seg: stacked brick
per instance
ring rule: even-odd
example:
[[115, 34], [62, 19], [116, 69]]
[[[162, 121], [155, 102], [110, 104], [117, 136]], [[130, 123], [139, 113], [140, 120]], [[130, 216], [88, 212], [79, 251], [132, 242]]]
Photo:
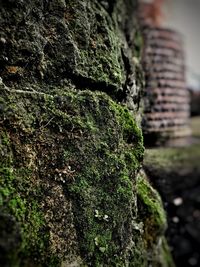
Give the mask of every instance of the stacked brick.
[[182, 43], [182, 39], [180, 34], [172, 30], [163, 28], [157, 25], [153, 25], [149, 19], [147, 21], [143, 12], [143, 17], [139, 18], [142, 22], [142, 29], [144, 38], [143, 67], [145, 75], [145, 91], [143, 129], [145, 135], [155, 134], [167, 138], [188, 136], [190, 132], [188, 124], [188, 120], [190, 113], [189, 93], [187, 89], [185, 78], [184, 53]]

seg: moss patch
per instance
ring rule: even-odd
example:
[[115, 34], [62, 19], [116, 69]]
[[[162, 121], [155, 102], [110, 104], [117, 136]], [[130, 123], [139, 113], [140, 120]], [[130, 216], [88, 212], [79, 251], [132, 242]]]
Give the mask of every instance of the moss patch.
[[54, 0], [49, 3], [38, 0], [32, 1], [28, 0], [26, 3], [4, 2], [1, 9], [2, 27], [3, 31], [1, 33], [3, 37], [2, 48], [2, 65], [0, 72], [3, 81], [8, 85], [13, 85], [13, 83], [22, 83], [24, 88], [25, 81], [32, 84], [40, 83], [39, 91], [43, 89], [52, 89], [41, 84], [47, 84], [52, 83], [58, 85], [63, 85], [72, 81], [81, 89], [92, 86], [92, 84], [101, 84], [101, 90], [114, 91], [122, 90], [126, 77], [126, 73], [121, 54], [122, 42], [119, 35], [119, 27], [101, 4], [97, 1], [69, 1]]
[[[23, 161], [27, 160], [22, 166], [22, 162], [18, 162], [20, 155], [15, 155], [18, 153], [23, 153], [20, 146], [23, 145], [18, 142], [14, 144], [12, 139], [5, 128], [1, 128], [0, 141], [1, 150], [0, 163], [0, 214], [1, 220], [0, 224], [1, 234], [1, 253], [0, 257], [2, 266], [7, 264], [10, 266], [28, 266], [29, 257], [33, 258], [40, 254], [41, 258], [41, 262], [44, 261], [43, 255], [47, 256], [48, 232], [45, 232], [45, 223], [44, 216], [42, 213], [40, 205], [40, 187], [33, 180], [35, 177], [34, 169], [28, 166], [28, 158], [26, 158], [26, 154], [21, 155]], [[15, 148], [19, 148], [16, 151]], [[48, 258], [52, 258], [50, 255]]]
[[[140, 231], [136, 231], [137, 235], [133, 236], [136, 212], [135, 178], [143, 156], [142, 136], [140, 130], [127, 110], [113, 102], [110, 98], [101, 93], [93, 93], [89, 91], [79, 92], [70, 92], [63, 96], [56, 96], [34, 93], [25, 93], [17, 91], [1, 90], [2, 121], [1, 128], [3, 133], [1, 137], [2, 152], [1, 159], [2, 172], [1, 209], [2, 214], [9, 214], [19, 227], [20, 240], [16, 256], [16, 260], [21, 267], [31, 261], [37, 266], [58, 266], [62, 261], [70, 263], [80, 255], [86, 265], [91, 266], [125, 266], [126, 262], [135, 262], [134, 251], [138, 251], [138, 255], [143, 254], [138, 244], [142, 242]], [[142, 257], [137, 256], [138, 266], [142, 266]]]
[[[73, 39], [77, 40], [77, 45], [79, 49], [78, 56], [78, 63], [77, 70], [79, 75], [92, 79], [94, 81], [102, 82], [105, 84], [114, 86], [122, 89], [122, 85], [124, 84], [126, 78], [126, 74], [123, 65], [121, 50], [122, 45], [119, 37], [119, 33], [117, 28], [117, 24], [113, 21], [106, 11], [104, 7], [97, 1], [92, 2], [87, 4], [85, 8], [85, 17], [83, 17], [83, 13], [81, 9], [76, 7], [76, 16], [78, 16], [79, 20], [76, 20], [76, 27], [74, 31], [74, 25], [70, 23], [69, 26], [73, 29], [72, 32]], [[91, 27], [85, 28], [83, 21]], [[83, 43], [83, 32], [85, 36]], [[82, 14], [77, 13], [78, 9]]]
[[[156, 235], [160, 232], [164, 232], [166, 228], [166, 216], [163, 208], [161, 199], [159, 195], [156, 190], [152, 188], [147, 179], [144, 175], [139, 176], [137, 182], [138, 201], [142, 203], [145, 208], [144, 210], [140, 210], [145, 213], [146, 213], [147, 223], [145, 223], [146, 227], [150, 227], [154, 228], [152, 232]], [[146, 230], [146, 233], [150, 233], [152, 231]], [[153, 237], [153, 241], [157, 240]], [[148, 240], [148, 238], [145, 239]]]
[[140, 172], [137, 181], [138, 210], [138, 215], [142, 220], [144, 225], [143, 228], [144, 250], [146, 251], [147, 265], [151, 264], [156, 267], [163, 266], [170, 267], [174, 266], [170, 251], [166, 241], [164, 237], [164, 233], [166, 229], [167, 225], [166, 216], [163, 207], [161, 199], [157, 191], [153, 189], [149, 182], [147, 177], [144, 172]]

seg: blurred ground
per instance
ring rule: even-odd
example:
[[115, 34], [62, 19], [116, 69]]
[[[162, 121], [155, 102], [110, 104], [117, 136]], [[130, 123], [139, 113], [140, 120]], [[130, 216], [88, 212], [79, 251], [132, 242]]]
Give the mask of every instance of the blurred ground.
[[200, 266], [200, 186], [200, 117], [195, 117], [191, 119], [191, 124], [193, 133], [190, 144], [185, 147], [160, 148], [148, 149], [146, 151], [144, 163], [144, 168], [151, 181], [161, 194], [168, 216], [169, 229], [168, 230], [167, 235], [177, 267], [190, 266]]

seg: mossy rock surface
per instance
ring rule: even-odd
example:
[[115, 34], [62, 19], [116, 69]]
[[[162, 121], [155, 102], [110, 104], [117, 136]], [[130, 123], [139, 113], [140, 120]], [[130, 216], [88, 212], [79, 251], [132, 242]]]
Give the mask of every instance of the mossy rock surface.
[[[147, 240], [143, 233], [147, 226], [147, 219], [153, 219], [153, 227], [148, 234], [157, 244], [158, 236], [162, 236], [165, 223], [159, 214], [158, 206], [154, 205], [154, 200], [145, 200], [145, 196], [154, 199], [146, 184], [143, 191], [139, 180], [139, 190], [140, 204], [138, 204], [137, 187], [137, 175], [143, 155], [143, 149], [141, 132], [126, 108], [119, 106], [103, 93], [82, 92], [70, 91], [62, 96], [53, 96], [41, 93], [29, 93], [21, 91], [2, 89], [0, 102], [1, 112], [1, 166], [0, 171], [1, 177], [0, 196], [1, 236], [0, 240], [1, 256], [1, 263], [5, 266], [73, 266], [123, 266], [147, 266], [146, 244]], [[147, 250], [153, 252], [155, 248], [154, 243], [149, 242]], [[143, 212], [147, 206], [147, 212]]]
[[136, 185], [137, 190], [138, 216], [143, 223], [143, 237], [144, 245], [146, 253], [146, 259], [147, 261], [146, 266], [161, 267], [173, 267], [175, 266], [166, 240], [164, 236], [165, 232], [167, 228], [167, 220], [160, 195], [158, 193], [152, 186], [149, 181], [149, 180], [144, 171], [140, 171], [137, 180], [137, 187]]
[[135, 15], [137, 2], [136, 0], [128, 0], [104, 1], [90, 0], [86, 1], [80, 0], [53, 0], [49, 1], [43, 0], [29, 0], [25, 1], [17, 0], [2, 1], [0, 13], [1, 20], [0, 33], [0, 46], [1, 50], [0, 61], [0, 76], [5, 85], [16, 89], [19, 84], [21, 90], [37, 91], [52, 94], [59, 90], [63, 92], [68, 92], [68, 87], [82, 90], [86, 89], [103, 91], [118, 101], [126, 102], [130, 109], [138, 112], [141, 95], [141, 89], [143, 82], [142, 72], [138, 60], [133, 60], [140, 56], [140, 33]]
[[[141, 131], [135, 120], [140, 117], [139, 106], [143, 79], [138, 59], [141, 51], [140, 35], [134, 14], [137, 1], [127, 0], [104, 1], [44, 0], [7, 0], [2, 2], [1, 14], [0, 41], [1, 52], [0, 59], [0, 197], [0, 264], [4, 267], [73, 267], [77, 266], [108, 267], [124, 267], [171, 266], [165, 258], [163, 252], [159, 258], [156, 251], [166, 251], [164, 243], [160, 241], [164, 234], [166, 223], [162, 216], [162, 206], [146, 179], [138, 180], [138, 173], [140, 169], [144, 151]], [[133, 111], [134, 115], [129, 113], [128, 109], [119, 102]]]
[[[12, 82], [26, 82], [35, 83], [35, 82], [60, 84], [71, 81], [81, 87], [87, 86], [88, 84], [97, 83], [109, 91], [108, 86], [114, 91], [121, 90], [126, 79], [126, 73], [122, 57], [122, 43], [117, 22], [109, 14], [99, 1], [52, 0], [52, 1], [41, 0], [15, 1], [9, 0], [2, 2], [1, 13], [1, 26], [0, 31], [2, 37], [0, 43], [2, 50], [0, 58], [1, 62], [0, 74], [6, 84], [12, 84]], [[45, 86], [44, 89], [49, 90]]]

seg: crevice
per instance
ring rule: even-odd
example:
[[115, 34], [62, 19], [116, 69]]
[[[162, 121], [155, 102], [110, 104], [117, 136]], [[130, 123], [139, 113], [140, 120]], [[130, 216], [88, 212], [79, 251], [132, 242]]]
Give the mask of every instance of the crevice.
[[125, 50], [125, 48], [122, 48], [121, 51], [122, 58], [124, 65], [124, 67], [126, 71], [126, 80], [124, 84], [123, 89], [122, 100], [125, 101], [126, 101], [126, 100], [128, 93], [128, 88], [131, 84], [130, 85], [131, 80], [130, 82], [130, 76], [132, 72], [131, 70], [131, 66], [129, 58]]
[[65, 74], [71, 82], [75, 85], [76, 89], [81, 90], [85, 90], [87, 89], [93, 91], [98, 91], [103, 92], [110, 96], [114, 101], [118, 102], [122, 102], [123, 98], [123, 88], [122, 90], [113, 85], [109, 84], [108, 84], [104, 81], [100, 82], [87, 77], [83, 77], [79, 75], [70, 73], [71, 74], [67, 73], [69, 74]]

